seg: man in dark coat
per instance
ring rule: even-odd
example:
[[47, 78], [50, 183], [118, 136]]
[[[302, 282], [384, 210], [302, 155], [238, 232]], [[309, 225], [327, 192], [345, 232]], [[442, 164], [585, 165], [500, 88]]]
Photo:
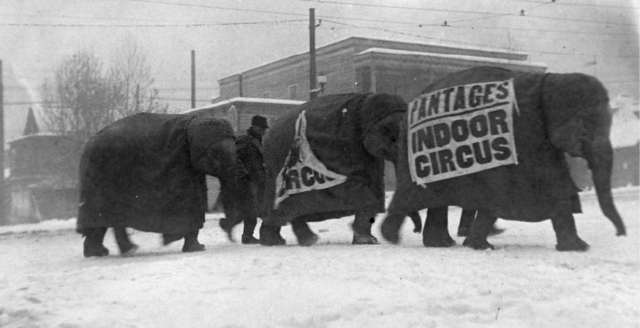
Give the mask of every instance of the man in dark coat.
[[253, 236], [254, 231], [257, 224], [257, 205], [264, 193], [266, 175], [264, 158], [262, 148], [262, 138], [269, 126], [265, 117], [258, 115], [252, 117], [251, 125], [247, 130], [247, 134], [240, 137], [236, 140], [237, 155], [238, 159], [247, 171], [246, 180], [249, 185], [251, 201], [251, 209], [243, 219], [244, 225], [243, 232], [241, 240], [243, 244], [258, 244], [259, 240]]

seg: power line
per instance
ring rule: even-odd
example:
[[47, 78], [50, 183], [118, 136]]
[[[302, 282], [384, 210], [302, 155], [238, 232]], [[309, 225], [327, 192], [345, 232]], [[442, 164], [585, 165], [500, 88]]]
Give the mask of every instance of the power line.
[[[413, 26], [397, 25], [388, 27], [396, 27], [405, 28], [420, 29], [426, 27], [441, 27], [459, 29], [468, 29], [472, 30], [479, 29], [499, 30], [510, 31], [517, 31], [540, 32], [551, 33], [574, 34], [592, 35], [613, 36], [637, 36], [637, 34], [629, 33], [598, 32], [569, 31], [563, 30], [538, 29], [516, 28], [495, 27], [477, 26], [459, 26], [453, 25], [448, 21], [445, 27], [442, 23], [438, 24], [430, 24], [426, 25], [420, 24]], [[339, 28], [319, 26], [318, 29], [342, 29], [344, 28]], [[361, 28], [359, 27], [345, 27], [348, 28]]]
[[176, 24], [86, 24], [64, 23], [0, 23], [0, 25], [11, 26], [36, 27], [105, 27], [110, 28], [114, 27], [119, 28], [129, 28], [133, 27], [150, 28], [166, 28], [185, 27], [189, 28], [198, 27], [228, 26], [247, 25], [273, 24], [277, 24], [293, 22], [305, 22], [308, 20], [283, 20], [279, 21], [267, 21], [247, 22], [225, 23], [198, 23]]
[[[347, 5], [370, 7], [385, 8], [409, 10], [414, 10], [436, 12], [458, 13], [469, 14], [491, 15], [487, 18], [492, 18], [498, 16], [534, 17], [535, 18], [552, 20], [563, 21], [573, 21], [577, 22], [626, 26], [635, 26], [635, 24], [627, 23], [606, 22], [581, 19], [560, 18], [544, 16], [527, 15], [524, 10], [519, 13], [505, 13], [499, 14], [488, 12], [483, 12], [460, 10], [450, 10], [425, 8], [398, 6], [366, 4], [324, 0], [299, 0], [301, 1], [325, 3]], [[536, 2], [541, 5], [527, 10], [532, 10], [550, 3], [544, 3]], [[480, 19], [486, 19], [486, 17]]]
[[206, 8], [226, 10], [263, 13], [276, 14], [283, 14], [297, 16], [307, 17], [307, 14], [301, 14], [280, 12], [268, 11], [253, 9], [247, 9], [228, 7], [217, 6], [207, 5], [202, 5], [182, 3], [169, 2], [165, 1], [149, 0], [128, 0], [131, 2], [135, 2], [152, 3], [170, 5], [190, 7]]

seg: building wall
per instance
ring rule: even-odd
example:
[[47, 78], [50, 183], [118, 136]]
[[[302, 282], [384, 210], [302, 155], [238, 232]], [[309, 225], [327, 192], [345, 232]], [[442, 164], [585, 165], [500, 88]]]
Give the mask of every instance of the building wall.
[[[516, 65], [525, 65], [523, 61], [527, 59], [528, 54], [476, 48], [460, 48], [354, 37], [321, 47], [316, 50], [316, 75], [325, 75], [327, 79], [324, 94], [332, 94], [356, 92], [371, 92], [375, 86], [375, 92], [385, 92], [396, 93], [405, 98], [416, 96], [418, 91], [435, 78], [430, 74], [437, 73], [437, 77], [471, 66], [466, 65], [445, 66], [437, 62], [431, 68], [423, 61], [412, 69], [396, 67], [397, 72], [385, 72], [386, 76], [378, 76], [376, 85], [372, 85], [367, 73], [372, 69], [378, 71], [378, 67], [362, 68], [357, 65], [356, 54], [371, 48], [383, 48], [393, 50], [416, 51], [440, 54], [477, 56], [484, 58], [511, 60]], [[250, 69], [237, 75], [230, 76], [219, 80], [220, 96], [222, 100], [241, 96], [301, 100], [305, 101], [309, 99], [309, 53], [295, 55], [258, 67]], [[421, 82], [411, 84], [400, 76], [406, 77], [407, 73]], [[297, 95], [291, 96], [288, 89], [293, 85], [297, 85]], [[239, 88], [241, 74], [242, 94]], [[393, 67], [385, 64], [382, 69]], [[400, 80], [401, 84], [391, 84]], [[393, 79], [386, 80], [387, 76]]]

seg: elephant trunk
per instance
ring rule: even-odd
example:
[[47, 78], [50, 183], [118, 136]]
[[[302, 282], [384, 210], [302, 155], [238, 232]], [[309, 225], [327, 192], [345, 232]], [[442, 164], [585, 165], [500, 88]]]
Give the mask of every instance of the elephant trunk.
[[604, 215], [612, 222], [616, 229], [618, 236], [626, 235], [626, 229], [623, 221], [615, 206], [611, 190], [611, 181], [613, 162], [613, 150], [609, 139], [603, 137], [595, 140], [591, 148], [585, 151], [588, 163], [592, 172], [592, 176], [599, 204]]

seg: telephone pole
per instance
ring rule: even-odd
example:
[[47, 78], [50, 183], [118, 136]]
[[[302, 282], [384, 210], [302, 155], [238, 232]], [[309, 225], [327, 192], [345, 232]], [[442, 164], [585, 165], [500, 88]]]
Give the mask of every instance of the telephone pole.
[[4, 101], [3, 97], [4, 93], [3, 80], [3, 73], [2, 60], [0, 60], [0, 224], [3, 224], [7, 222], [8, 208], [6, 198], [5, 184], [5, 180], [4, 171], [5, 173], [4, 160], [5, 145], [4, 134]]
[[191, 107], [192, 109], [196, 108], [196, 82], [195, 73], [196, 75], [195, 68], [195, 52], [193, 49], [191, 52]]
[[315, 42], [315, 9], [310, 7], [309, 12], [309, 29], [310, 51], [309, 50], [310, 58], [310, 86], [309, 84], [310, 92], [310, 100], [317, 98], [316, 81], [316, 65]]

